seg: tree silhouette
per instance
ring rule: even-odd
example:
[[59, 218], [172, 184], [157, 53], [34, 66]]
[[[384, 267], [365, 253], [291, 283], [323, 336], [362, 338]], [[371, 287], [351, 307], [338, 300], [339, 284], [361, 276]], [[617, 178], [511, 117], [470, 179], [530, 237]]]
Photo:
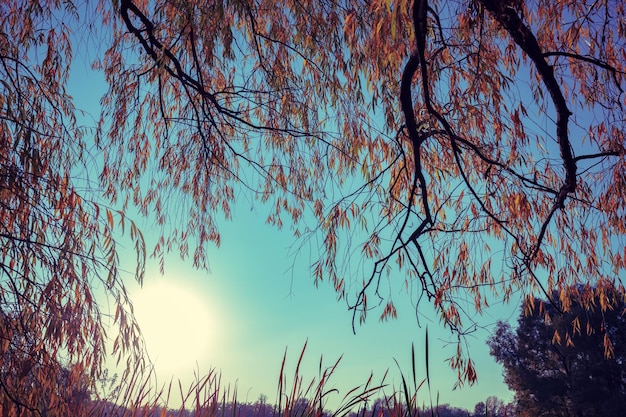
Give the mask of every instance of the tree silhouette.
[[[101, 313], [91, 291], [98, 284], [106, 289], [116, 304], [114, 317], [121, 332], [114, 347], [118, 353], [138, 350], [139, 340], [119, 271], [118, 248], [121, 232], [127, 232], [137, 253], [136, 279], [142, 280], [145, 251], [141, 234], [124, 213], [132, 207], [154, 219], [162, 235], [150, 252], [158, 258], [173, 250], [206, 268], [208, 247], [220, 244], [219, 215], [230, 219], [234, 200], [262, 201], [269, 223], [282, 227], [286, 222], [303, 244], [319, 242], [312, 271], [315, 281], [329, 281], [352, 310], [356, 323], [375, 309], [383, 320], [398, 315], [392, 295], [403, 285], [413, 300], [430, 300], [447, 326], [460, 336], [475, 327], [473, 310], [480, 311], [494, 298], [508, 300], [515, 292], [567, 298], [571, 286], [586, 276], [601, 290], [623, 273], [626, 194], [624, 146], [624, 5], [619, 1], [541, 1], [534, 2], [473, 0], [445, 2], [421, 0], [291, 1], [255, 0], [216, 1], [124, 0], [83, 5], [69, 2], [7, 0], [0, 12], [0, 209], [2, 246], [0, 308], [27, 318], [55, 353], [64, 349], [96, 377], [102, 363], [104, 333]], [[77, 122], [79, 114], [66, 90], [76, 39], [97, 39], [95, 68], [103, 71], [109, 86], [93, 138]], [[477, 373], [461, 348], [451, 362], [462, 380], [474, 381]], [[581, 302], [591, 308], [592, 297]]]
[[515, 416], [514, 409], [512, 404], [506, 404], [501, 400], [494, 396], [489, 396], [484, 402], [482, 401], [477, 403], [474, 408], [473, 417], [491, 416], [496, 417], [500, 417]]
[[[489, 342], [491, 353], [504, 368], [505, 382], [516, 394], [516, 411], [518, 416], [620, 416], [626, 406], [626, 349], [624, 345], [626, 332], [625, 303], [623, 295], [613, 290], [602, 291], [586, 286], [575, 289], [571, 300], [567, 300], [571, 305], [567, 313], [558, 312], [558, 307], [544, 300], [536, 299], [527, 302], [518, 320], [518, 327], [514, 332], [508, 324], [499, 322], [495, 333]], [[594, 309], [588, 309], [583, 302], [585, 292], [592, 292], [595, 302]], [[604, 302], [613, 303], [614, 307], [604, 310], [599, 306]], [[612, 340], [611, 351], [606, 353], [606, 339]]]

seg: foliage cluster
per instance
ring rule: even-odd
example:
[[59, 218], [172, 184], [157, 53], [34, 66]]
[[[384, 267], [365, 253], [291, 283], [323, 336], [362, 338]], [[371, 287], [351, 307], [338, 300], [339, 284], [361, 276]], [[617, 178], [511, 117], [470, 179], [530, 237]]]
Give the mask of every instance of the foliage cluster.
[[106, 208], [88, 176], [93, 162], [85, 132], [78, 123], [79, 113], [67, 91], [73, 47], [72, 24], [83, 20], [74, 4], [51, 1], [34, 2], [8, 1], [0, 3], [0, 388], [4, 416], [25, 411], [69, 415], [71, 407], [59, 386], [71, 389], [90, 384], [100, 374], [106, 353], [107, 328], [100, 305], [95, 299], [94, 290], [102, 286], [115, 303], [115, 323], [120, 332], [115, 339], [115, 353], [138, 352], [141, 344], [136, 323], [129, 311], [129, 301], [119, 274], [119, 257], [115, 227], [127, 224], [137, 255], [136, 279], [142, 281], [145, 250], [140, 231], [123, 213]]

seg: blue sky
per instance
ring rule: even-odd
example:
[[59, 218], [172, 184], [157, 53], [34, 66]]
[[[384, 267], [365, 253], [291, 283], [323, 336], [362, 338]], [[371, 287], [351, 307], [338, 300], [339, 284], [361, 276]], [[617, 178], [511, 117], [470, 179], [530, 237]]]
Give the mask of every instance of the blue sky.
[[[328, 401], [331, 407], [350, 389], [365, 382], [372, 371], [377, 382], [389, 368], [387, 394], [400, 387], [400, 374], [395, 359], [406, 374], [410, 373], [411, 344], [415, 344], [419, 378], [425, 378], [424, 349], [426, 326], [430, 336], [430, 372], [433, 399], [439, 393], [440, 402], [470, 409], [493, 394], [508, 402], [512, 396], [503, 382], [500, 368], [489, 355], [485, 342], [489, 332], [481, 329], [466, 338], [478, 371], [478, 384], [451, 391], [456, 381], [456, 374], [445, 360], [455, 354], [454, 335], [442, 328], [435, 314], [423, 302], [421, 328], [417, 325], [414, 309], [407, 295], [398, 284], [395, 297], [399, 318], [382, 324], [374, 311], [363, 326], [357, 326], [356, 336], [352, 331], [352, 316], [344, 301], [338, 301], [330, 283], [324, 283], [318, 288], [314, 287], [308, 254], [294, 257], [292, 247], [297, 244], [288, 228], [281, 231], [264, 224], [269, 208], [241, 198], [233, 208], [233, 221], [221, 221], [222, 247], [209, 250], [210, 272], [196, 270], [173, 254], [166, 259], [165, 274], [161, 275], [156, 261], [150, 259], [143, 288], [138, 288], [129, 273], [126, 284], [137, 299], [143, 294], [158, 307], [150, 307], [145, 299], [136, 305], [138, 314], [144, 314], [142, 325], [156, 327], [160, 337], [154, 344], [165, 344], [168, 338], [177, 343], [169, 348], [177, 352], [175, 363], [167, 363], [157, 357], [155, 368], [160, 382], [167, 382], [173, 376], [185, 385], [191, 383], [195, 371], [204, 374], [215, 368], [222, 373], [222, 384], [236, 385], [239, 399], [254, 401], [262, 394], [274, 401], [282, 357], [287, 348], [287, 375], [294, 371], [301, 348], [308, 342], [302, 375], [307, 379], [316, 377], [319, 360], [323, 355], [325, 365], [330, 366], [342, 355], [341, 363], [329, 387], [336, 387], [341, 393]], [[93, 126], [99, 114], [99, 100], [106, 89], [102, 75], [89, 70], [89, 58], [78, 53], [70, 86], [77, 108], [87, 111], [82, 124]], [[174, 315], [180, 313], [192, 298], [177, 300], [172, 298], [180, 292], [185, 292], [206, 308], [201, 315], [180, 317], [174, 322], [162, 319], [154, 324], [154, 318], [161, 313]], [[499, 320], [514, 320], [518, 314], [518, 306], [513, 304], [489, 309], [480, 321], [488, 326]], [[149, 252], [158, 236], [151, 219], [136, 219], [144, 234]], [[171, 294], [167, 306], [150, 292], [164, 282]], [[186, 339], [181, 333], [195, 333], [195, 338]], [[428, 401], [428, 393], [423, 389], [422, 401]], [[147, 346], [155, 353], [159, 346]], [[134, 262], [123, 257], [122, 262]]]

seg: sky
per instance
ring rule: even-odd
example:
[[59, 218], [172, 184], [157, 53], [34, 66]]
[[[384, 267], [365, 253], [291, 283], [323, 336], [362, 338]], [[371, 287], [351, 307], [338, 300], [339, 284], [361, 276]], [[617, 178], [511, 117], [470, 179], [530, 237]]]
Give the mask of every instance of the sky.
[[[427, 303], [423, 304], [421, 327], [416, 321], [414, 309], [407, 295], [398, 284], [398, 294], [394, 297], [398, 310], [398, 319], [380, 323], [375, 311], [363, 325], [357, 325], [355, 335], [352, 330], [352, 313], [343, 301], [338, 301], [331, 283], [314, 286], [308, 255], [294, 256], [293, 246], [298, 244], [288, 229], [280, 231], [264, 223], [269, 209], [243, 198], [234, 204], [231, 221], [220, 220], [221, 247], [209, 249], [210, 271], [194, 270], [190, 260], [182, 262], [176, 254], [167, 257], [163, 276], [155, 260], [149, 260], [143, 287], [139, 287], [128, 274], [126, 284], [132, 295], [138, 320], [144, 331], [159, 383], [180, 379], [183, 387], [193, 382], [195, 374], [203, 375], [215, 370], [222, 374], [222, 384], [237, 388], [239, 400], [254, 402], [263, 393], [272, 403], [275, 399], [281, 363], [287, 350], [287, 374], [292, 375], [303, 346], [307, 344], [301, 373], [306, 380], [316, 377], [321, 356], [326, 367], [342, 357], [329, 388], [338, 388], [339, 394], [329, 398], [329, 406], [334, 407], [349, 390], [365, 383], [372, 372], [376, 383], [388, 369], [386, 394], [401, 387], [401, 372], [408, 376], [411, 371], [411, 348], [415, 345], [418, 379], [425, 378], [425, 335], [428, 328], [431, 394], [423, 387], [419, 394], [424, 402], [439, 395], [439, 402], [472, 410], [476, 403], [494, 395], [506, 401], [513, 398], [503, 381], [502, 369], [490, 356], [485, 342], [489, 335], [488, 328], [466, 336], [478, 373], [478, 382], [472, 387], [466, 386], [453, 390], [458, 377], [446, 361], [455, 354], [454, 336], [444, 329], [434, 313], [428, 311]], [[94, 57], [77, 53], [69, 88], [77, 108], [87, 111], [81, 122], [87, 126], [94, 126], [99, 113], [99, 99], [106, 90], [102, 74], [91, 71], [88, 61]], [[519, 313], [519, 305], [514, 304], [489, 309], [479, 321], [491, 326], [498, 320], [515, 320]], [[134, 218], [142, 229], [149, 252], [159, 236], [151, 219]], [[133, 262], [132, 253], [122, 253], [122, 262]]]
[[[352, 330], [352, 315], [343, 301], [338, 301], [331, 285], [315, 286], [306, 259], [290, 256], [293, 239], [288, 230], [279, 231], [264, 223], [262, 213], [246, 204], [237, 204], [232, 221], [222, 223], [222, 245], [209, 251], [210, 271], [199, 271], [173, 254], [166, 259], [165, 272], [162, 276], [156, 261], [149, 260], [143, 287], [139, 287], [129, 276], [126, 282], [134, 300], [136, 315], [144, 331], [160, 384], [180, 379], [184, 388], [193, 382], [194, 373], [203, 375], [213, 370], [221, 373], [223, 386], [237, 387], [238, 398], [243, 401], [256, 401], [262, 393], [271, 401], [275, 399], [281, 363], [286, 350], [288, 385], [293, 382], [292, 375], [303, 346], [307, 344], [301, 373], [307, 381], [317, 376], [320, 357], [325, 367], [342, 358], [329, 387], [338, 389], [339, 394], [329, 397], [329, 407], [335, 407], [350, 389], [365, 383], [372, 372], [377, 383], [388, 369], [386, 394], [401, 387], [401, 372], [408, 376], [411, 371], [411, 348], [415, 346], [418, 380], [425, 378], [425, 339], [427, 328], [429, 335], [429, 359], [432, 399], [439, 395], [440, 402], [472, 410], [476, 403], [494, 395], [506, 401], [511, 400], [512, 394], [503, 382], [502, 369], [490, 356], [485, 341], [489, 333], [482, 329], [468, 337], [470, 352], [478, 371], [478, 384], [453, 390], [457, 377], [446, 361], [455, 351], [454, 337], [442, 327], [433, 312], [424, 311], [420, 328], [416, 321], [413, 307], [405, 293], [398, 291], [398, 319], [379, 323], [376, 313], [371, 314], [365, 324], [356, 327], [356, 335]], [[518, 314], [517, 306], [511, 305], [493, 310], [480, 319], [483, 323], [492, 324], [499, 320], [514, 320]], [[430, 397], [425, 385], [420, 391], [422, 401], [428, 402]], [[148, 246], [151, 233], [147, 225], [144, 230]]]
[[[223, 384], [237, 385], [238, 399], [254, 402], [262, 393], [272, 401], [275, 397], [282, 358], [287, 349], [287, 374], [292, 375], [302, 347], [307, 343], [302, 374], [306, 380], [316, 377], [320, 356], [328, 367], [341, 357], [337, 372], [329, 387], [338, 388], [340, 394], [329, 400], [337, 403], [348, 390], [364, 383], [373, 371], [376, 382], [389, 370], [386, 394], [400, 388], [400, 371], [407, 375], [411, 373], [411, 346], [415, 346], [418, 379], [425, 378], [425, 334], [428, 327], [431, 384], [433, 399], [439, 394], [440, 402], [469, 409], [492, 394], [508, 401], [512, 396], [502, 379], [502, 369], [489, 355], [485, 341], [489, 334], [482, 330], [468, 337], [470, 352], [480, 374], [476, 386], [452, 390], [456, 380], [456, 374], [445, 360], [455, 354], [456, 345], [448, 343], [454, 337], [442, 328], [434, 313], [424, 312], [426, 316], [418, 327], [409, 297], [398, 290], [399, 319], [380, 323], [376, 314], [371, 314], [365, 324], [356, 327], [356, 335], [352, 331], [352, 315], [343, 301], [337, 301], [331, 285], [315, 286], [305, 261], [288, 256], [293, 240], [288, 231], [279, 232], [263, 222], [264, 216], [244, 204], [237, 206], [232, 221], [222, 224], [222, 246], [209, 252], [211, 272], [199, 271], [172, 255], [166, 259], [164, 276], [160, 274], [156, 262], [150, 260], [143, 288], [130, 284], [140, 325], [156, 327], [156, 331], [145, 334], [159, 379], [166, 382], [172, 377], [191, 382], [194, 370], [202, 375], [213, 369], [221, 372]], [[518, 316], [516, 306], [497, 309], [501, 315], [482, 317], [483, 323], [494, 323], [499, 319], [509, 320]], [[423, 389], [423, 402], [428, 400], [428, 391]]]

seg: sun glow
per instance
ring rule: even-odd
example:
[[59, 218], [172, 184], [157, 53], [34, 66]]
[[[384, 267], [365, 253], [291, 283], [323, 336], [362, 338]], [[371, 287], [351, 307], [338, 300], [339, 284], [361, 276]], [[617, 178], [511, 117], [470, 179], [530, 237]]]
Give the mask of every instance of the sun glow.
[[133, 301], [135, 315], [140, 327], [146, 343], [148, 352], [157, 372], [168, 374], [186, 373], [192, 370], [198, 362], [205, 360], [210, 354], [210, 344], [214, 331], [211, 315], [207, 306], [208, 301], [202, 299], [189, 289], [177, 284], [175, 280], [161, 280], [151, 284], [147, 284], [134, 294]]

